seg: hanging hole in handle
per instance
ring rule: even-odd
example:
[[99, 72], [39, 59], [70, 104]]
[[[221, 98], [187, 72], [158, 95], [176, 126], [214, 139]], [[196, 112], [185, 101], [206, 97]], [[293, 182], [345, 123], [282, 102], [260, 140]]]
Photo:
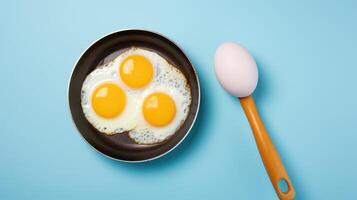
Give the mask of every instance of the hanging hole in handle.
[[278, 185], [280, 192], [284, 193], [288, 193], [289, 191], [289, 185], [287, 181], [283, 178], [282, 178], [278, 180]]

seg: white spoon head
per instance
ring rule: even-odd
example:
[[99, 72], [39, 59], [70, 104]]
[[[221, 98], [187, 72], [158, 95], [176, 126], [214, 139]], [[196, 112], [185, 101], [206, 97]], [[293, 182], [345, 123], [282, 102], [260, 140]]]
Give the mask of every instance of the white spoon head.
[[215, 55], [215, 70], [216, 76], [223, 88], [227, 91], [233, 95], [237, 97], [245, 97], [251, 95], [255, 89], [258, 81], [258, 71], [256, 63], [253, 58], [245, 48], [235, 43], [230, 42], [228, 43], [224, 43], [217, 48]]

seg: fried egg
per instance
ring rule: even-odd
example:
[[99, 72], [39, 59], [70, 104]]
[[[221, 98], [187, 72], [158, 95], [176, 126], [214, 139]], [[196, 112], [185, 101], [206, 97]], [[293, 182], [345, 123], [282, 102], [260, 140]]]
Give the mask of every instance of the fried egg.
[[114, 63], [117, 67], [117, 71], [118, 79], [127, 90], [136, 91], [138, 94], [147, 88], [152, 85], [155, 80], [158, 73], [157, 71], [161, 56], [153, 52], [146, 50], [138, 48], [131, 48], [123, 52], [115, 58]]
[[116, 68], [112, 62], [93, 70], [86, 78], [82, 86], [81, 103], [83, 112], [87, 120], [99, 131], [109, 135], [120, 133], [133, 129], [136, 125], [136, 114], [139, 107], [137, 100], [138, 99], [137, 95], [129, 91], [123, 89], [116, 77]]
[[161, 142], [167, 139], [171, 136], [181, 127], [188, 115], [189, 109], [191, 102], [191, 91], [186, 79], [182, 72], [170, 64], [163, 58], [159, 56], [156, 63], [156, 71], [157, 73], [151, 86], [144, 91], [141, 100], [141, 109], [139, 110], [139, 114], [137, 126], [129, 132], [129, 136], [136, 142], [140, 144], [151, 144]]
[[189, 96], [182, 93], [176, 88], [169, 87], [165, 85], [158, 85], [153, 87], [146, 91], [144, 95], [143, 95], [141, 107], [139, 114], [137, 126], [129, 132], [129, 136], [137, 143], [142, 144], [152, 144], [164, 141], [174, 134], [181, 126], [187, 117], [191, 100]]

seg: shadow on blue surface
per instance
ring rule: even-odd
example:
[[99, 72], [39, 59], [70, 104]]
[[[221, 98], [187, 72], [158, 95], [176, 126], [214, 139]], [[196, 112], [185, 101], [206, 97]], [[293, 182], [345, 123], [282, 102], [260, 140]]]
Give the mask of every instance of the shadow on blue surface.
[[[295, 200], [306, 199], [304, 195], [301, 180], [300, 180], [296, 170], [289, 162], [289, 157], [286, 153], [283, 148], [282, 141], [278, 138], [279, 133], [275, 132], [273, 127], [271, 127], [269, 121], [269, 117], [266, 117], [263, 112], [259, 112], [259, 113], [270, 136], [280, 155], [285, 167], [294, 186], [295, 192], [296, 192], [296, 196]], [[258, 109], [262, 106], [264, 101], [264, 97], [268, 94], [272, 92], [271, 85], [268, 83], [272, 83], [272, 81], [268, 74], [266, 70], [267, 69], [263, 62], [260, 62], [260, 60], [255, 58], [259, 69], [259, 81], [256, 89], [254, 93], [254, 98], [256, 102]]]

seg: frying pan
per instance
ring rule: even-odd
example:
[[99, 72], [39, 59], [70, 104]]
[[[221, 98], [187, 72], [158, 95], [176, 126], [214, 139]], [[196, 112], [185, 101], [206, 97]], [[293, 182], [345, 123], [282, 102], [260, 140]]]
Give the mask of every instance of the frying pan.
[[[198, 113], [200, 101], [200, 87], [198, 77], [192, 64], [182, 50], [173, 42], [160, 34], [145, 30], [132, 29], [128, 30], [124, 30], [111, 33], [101, 38], [95, 42], [84, 52], [75, 65], [69, 81], [68, 92], [69, 109], [74, 123], [76, 127], [87, 143], [96, 150], [104, 155], [113, 159], [128, 162], [140, 162], [152, 160], [167, 154], [183, 141], [190, 131], [194, 123]], [[81, 105], [81, 90], [83, 82], [88, 74], [94, 70], [97, 66], [110, 61], [123, 51], [132, 47], [138, 47], [155, 52], [163, 57], [180, 70], [185, 76], [191, 89], [191, 95], [192, 99], [188, 116], [180, 128], [168, 139], [160, 143], [148, 145], [138, 144], [131, 140], [127, 133], [116, 134], [111, 136], [103, 134], [94, 128], [86, 119], [83, 113]]]

